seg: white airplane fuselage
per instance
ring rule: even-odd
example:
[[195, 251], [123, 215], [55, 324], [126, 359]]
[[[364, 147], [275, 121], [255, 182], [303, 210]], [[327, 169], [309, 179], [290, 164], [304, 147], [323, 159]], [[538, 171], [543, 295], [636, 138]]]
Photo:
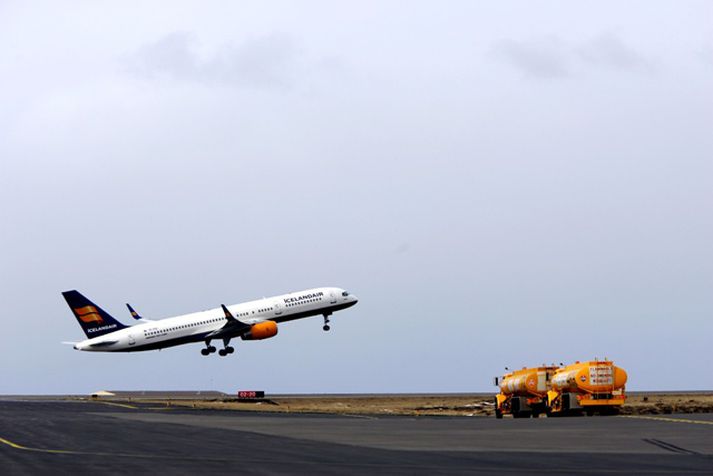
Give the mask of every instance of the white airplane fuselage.
[[[229, 320], [222, 307], [138, 324], [78, 342], [74, 346], [76, 350], [102, 352], [128, 352], [154, 350], [194, 342], [205, 342], [209, 345], [212, 336], [224, 329]], [[311, 289], [233, 305], [225, 307], [235, 319], [250, 326], [268, 321], [279, 323], [319, 315], [325, 315], [325, 330], [330, 329], [327, 325], [328, 318], [332, 313], [355, 305], [358, 301], [356, 297], [340, 288], [326, 287]], [[219, 335], [214, 340], [224, 340], [227, 336]], [[241, 335], [228, 335], [227, 341]]]

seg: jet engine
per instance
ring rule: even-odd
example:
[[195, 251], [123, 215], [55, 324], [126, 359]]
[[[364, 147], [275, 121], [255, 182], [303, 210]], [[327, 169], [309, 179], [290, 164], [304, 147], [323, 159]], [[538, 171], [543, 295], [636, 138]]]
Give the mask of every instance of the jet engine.
[[242, 340], [260, 340], [268, 338], [274, 337], [278, 332], [277, 324], [273, 321], [266, 321], [252, 325], [250, 329], [244, 334], [241, 337]]

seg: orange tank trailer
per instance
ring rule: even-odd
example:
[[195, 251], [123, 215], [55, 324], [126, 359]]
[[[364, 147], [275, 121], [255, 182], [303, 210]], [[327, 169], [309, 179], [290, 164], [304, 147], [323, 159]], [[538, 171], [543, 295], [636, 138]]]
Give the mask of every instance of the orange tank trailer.
[[547, 411], [546, 403], [548, 391], [551, 387], [550, 381], [558, 367], [544, 365], [540, 367], [525, 368], [506, 374], [500, 378], [496, 378], [496, 383], [500, 388], [500, 392], [495, 398], [495, 406], [496, 418], [502, 418], [504, 414], [511, 414], [515, 418], [523, 418], [536, 417]]
[[625, 402], [625, 386], [627, 379], [627, 373], [621, 368], [613, 365], [613, 362], [606, 360], [595, 360], [587, 362], [578, 362], [556, 370], [551, 378], [551, 388], [547, 393], [547, 401], [548, 415], [553, 416], [588, 414], [616, 414]]

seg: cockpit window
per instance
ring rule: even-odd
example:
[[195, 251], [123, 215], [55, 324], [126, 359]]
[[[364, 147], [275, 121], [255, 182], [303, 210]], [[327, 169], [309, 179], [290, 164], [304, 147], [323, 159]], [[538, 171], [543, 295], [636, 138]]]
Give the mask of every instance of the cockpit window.
[[350, 294], [346, 291], [343, 291], [342, 294], [342, 296], [346, 297], [347, 296]]

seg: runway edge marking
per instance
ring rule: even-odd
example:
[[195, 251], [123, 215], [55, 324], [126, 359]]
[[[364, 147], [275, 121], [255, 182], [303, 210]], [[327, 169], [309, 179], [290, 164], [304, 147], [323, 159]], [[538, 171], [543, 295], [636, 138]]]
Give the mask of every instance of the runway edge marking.
[[67, 450], [45, 449], [26, 447], [13, 442], [4, 438], [0, 438], [0, 442], [5, 444], [13, 448], [22, 450], [40, 452], [58, 454], [84, 454], [76, 451]]
[[0, 437], [0, 442], [10, 447], [18, 450], [45, 453], [56, 454], [82, 455], [87, 456], [101, 456], [124, 457], [155, 459], [165, 459], [169, 458], [174, 459], [196, 460], [213, 461], [230, 461], [225, 459], [211, 458], [202, 458], [178, 457], [175, 455], [160, 455], [152, 454], [130, 453], [120, 453], [81, 451], [50, 449], [27, 447], [13, 442], [4, 438]]
[[100, 403], [100, 404], [113, 406], [132, 409], [139, 409], [139, 407], [127, 404], [117, 403], [113, 402], [97, 401], [92, 401], [89, 403]]
[[626, 418], [641, 419], [659, 421], [681, 423], [699, 424], [706, 425], [713, 425], [713, 421], [708, 421], [685, 419], [674, 418], [658, 417], [647, 416], [635, 415], [620, 415], [619, 418]]

